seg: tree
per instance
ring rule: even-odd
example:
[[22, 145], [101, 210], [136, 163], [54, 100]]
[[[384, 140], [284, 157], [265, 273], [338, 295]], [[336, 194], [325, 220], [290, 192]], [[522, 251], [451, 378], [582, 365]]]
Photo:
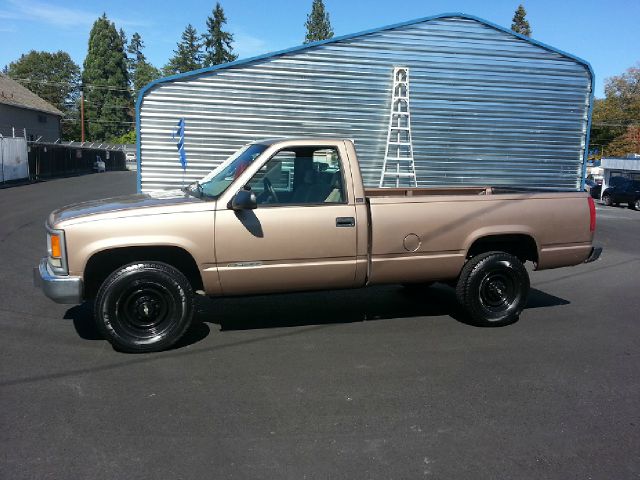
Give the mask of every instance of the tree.
[[116, 144], [123, 144], [128, 145], [135, 144], [137, 140], [137, 137], [135, 129], [133, 129], [128, 132], [118, 137], [114, 137], [111, 141]]
[[142, 51], [144, 47], [144, 43], [139, 33], [135, 31], [127, 48], [127, 53], [134, 56], [130, 61], [135, 64], [136, 63], [145, 60], [145, 57]]
[[138, 97], [140, 90], [153, 81], [161, 77], [161, 71], [149, 63], [145, 59], [137, 64], [132, 79], [134, 95], [134, 99]]
[[9, 64], [6, 74], [60, 110], [65, 112], [69, 106], [73, 105], [79, 94], [80, 67], [73, 61], [68, 53], [61, 51], [54, 53], [33, 50], [26, 54], [21, 55], [19, 59]]
[[134, 98], [137, 98], [140, 91], [144, 86], [161, 76], [161, 72], [147, 61], [145, 56], [142, 52], [144, 47], [144, 43], [139, 33], [135, 32], [132, 37], [127, 49], [130, 56], [128, 60], [129, 76], [133, 90]]
[[132, 107], [126, 56], [122, 37], [116, 29], [115, 25], [104, 14], [96, 20], [90, 32], [87, 56], [84, 61], [84, 67], [82, 76], [85, 95], [85, 115], [88, 135], [91, 140], [108, 140], [114, 137], [121, 135], [129, 130], [132, 118], [131, 111]]
[[80, 67], [73, 61], [68, 53], [61, 51], [54, 53], [32, 50], [28, 54], [24, 54], [17, 60], [11, 63], [5, 70], [8, 75], [64, 113], [62, 124], [62, 136], [67, 139], [78, 139], [77, 133], [79, 130], [78, 107], [80, 76]]
[[511, 28], [511, 30], [517, 33], [521, 34], [525, 36], [530, 37], [532, 32], [529, 23], [526, 19], [526, 11], [523, 5], [521, 3], [516, 10], [513, 17]]
[[328, 12], [325, 11], [323, 0], [313, 0], [311, 13], [307, 17], [305, 24], [307, 31], [304, 42], [305, 44], [321, 40], [332, 38], [334, 34], [330, 22]]
[[125, 31], [121, 28], [120, 28], [118, 32], [119, 35], [124, 49], [126, 52], [128, 42]]
[[232, 53], [233, 49], [232, 44], [234, 35], [222, 29], [227, 20], [223, 10], [219, 2], [217, 2], [211, 16], [208, 17], [206, 23], [207, 31], [202, 37], [205, 50], [205, 54], [203, 60], [203, 66], [207, 67], [224, 63], [231, 62], [237, 59], [237, 55]]
[[178, 44], [173, 56], [163, 70], [166, 75], [170, 75], [178, 73], [182, 73], [202, 68], [202, 47], [196, 30], [190, 23], [185, 29], [181, 36], [181, 40]]
[[590, 140], [592, 144], [602, 145], [607, 156], [622, 156], [629, 153], [640, 153], [640, 146], [637, 142], [640, 128], [640, 63], [638, 66], [629, 68], [621, 75], [608, 78], [605, 83], [605, 98], [596, 100], [594, 104]]

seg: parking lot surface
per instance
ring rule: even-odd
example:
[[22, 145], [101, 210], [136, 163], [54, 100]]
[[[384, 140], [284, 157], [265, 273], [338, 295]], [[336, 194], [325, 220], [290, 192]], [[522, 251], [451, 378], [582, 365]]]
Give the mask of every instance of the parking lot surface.
[[640, 213], [626, 208], [598, 207], [597, 243], [605, 248], [600, 261], [572, 268], [532, 273], [530, 304], [516, 324], [501, 328], [477, 328], [466, 324], [456, 307], [453, 289], [438, 285], [413, 294], [396, 285], [368, 289], [229, 299], [201, 299], [193, 328], [175, 349], [157, 354], [131, 355], [116, 352], [93, 328], [91, 306], [57, 306], [32, 286], [32, 270], [45, 250], [44, 221], [50, 210], [68, 203], [135, 192], [135, 173], [112, 172], [0, 189], [0, 479], [108, 479], [299, 478], [588, 479], [623, 479], [640, 477]]

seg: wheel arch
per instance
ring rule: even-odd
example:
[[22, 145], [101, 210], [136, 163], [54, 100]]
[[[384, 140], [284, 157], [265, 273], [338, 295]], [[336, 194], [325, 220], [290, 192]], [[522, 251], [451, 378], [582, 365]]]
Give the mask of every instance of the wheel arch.
[[127, 264], [139, 261], [156, 261], [165, 263], [172, 266], [182, 272], [189, 281], [194, 291], [203, 289], [203, 281], [199, 268], [193, 256], [184, 248], [172, 245], [147, 245], [143, 246], [122, 246], [101, 250], [92, 254], [88, 259], [84, 268], [84, 298], [93, 298], [106, 278], [117, 269]]
[[494, 251], [502, 251], [513, 255], [519, 258], [523, 263], [528, 260], [537, 263], [539, 258], [539, 247], [533, 235], [529, 232], [511, 232], [509, 233], [488, 233], [474, 237], [469, 243], [466, 249], [466, 259], [471, 258], [483, 253]]

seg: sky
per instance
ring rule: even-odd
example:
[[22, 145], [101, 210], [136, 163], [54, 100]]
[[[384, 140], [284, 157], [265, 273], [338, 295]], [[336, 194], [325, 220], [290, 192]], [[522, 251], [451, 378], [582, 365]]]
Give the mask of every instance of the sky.
[[[80, 66], [87, 52], [88, 37], [92, 24], [103, 12], [130, 36], [135, 32], [140, 32], [146, 47], [144, 53], [153, 64], [161, 68], [169, 59], [186, 25], [191, 22], [199, 32], [204, 31], [206, 18], [211, 12], [216, 1], [187, 0], [171, 1], [137, 0], [83, 1], [58, 0], [0, 0], [0, 68], [30, 50], [67, 51]], [[595, 97], [604, 97], [604, 79], [619, 74], [640, 61], [640, 45], [637, 20], [640, 16], [640, 0], [524, 0], [524, 4], [533, 33], [532, 38], [582, 58], [590, 62], [596, 74]], [[514, 12], [521, 0], [449, 0], [324, 0], [336, 36], [343, 35], [391, 24], [446, 12], [461, 12], [471, 14], [509, 28]], [[234, 48], [240, 59], [292, 47], [302, 43], [305, 33], [304, 23], [311, 7], [312, 0], [221, 0], [228, 22], [228, 30], [234, 34]]]

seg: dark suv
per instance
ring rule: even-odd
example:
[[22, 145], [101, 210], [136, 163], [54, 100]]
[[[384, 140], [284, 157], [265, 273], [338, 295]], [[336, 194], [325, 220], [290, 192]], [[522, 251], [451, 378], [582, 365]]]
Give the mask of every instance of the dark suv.
[[605, 205], [609, 206], [613, 205], [617, 205], [621, 203], [628, 203], [629, 207], [640, 211], [640, 180], [621, 179], [608, 188], [606, 188], [602, 194], [602, 199]]

